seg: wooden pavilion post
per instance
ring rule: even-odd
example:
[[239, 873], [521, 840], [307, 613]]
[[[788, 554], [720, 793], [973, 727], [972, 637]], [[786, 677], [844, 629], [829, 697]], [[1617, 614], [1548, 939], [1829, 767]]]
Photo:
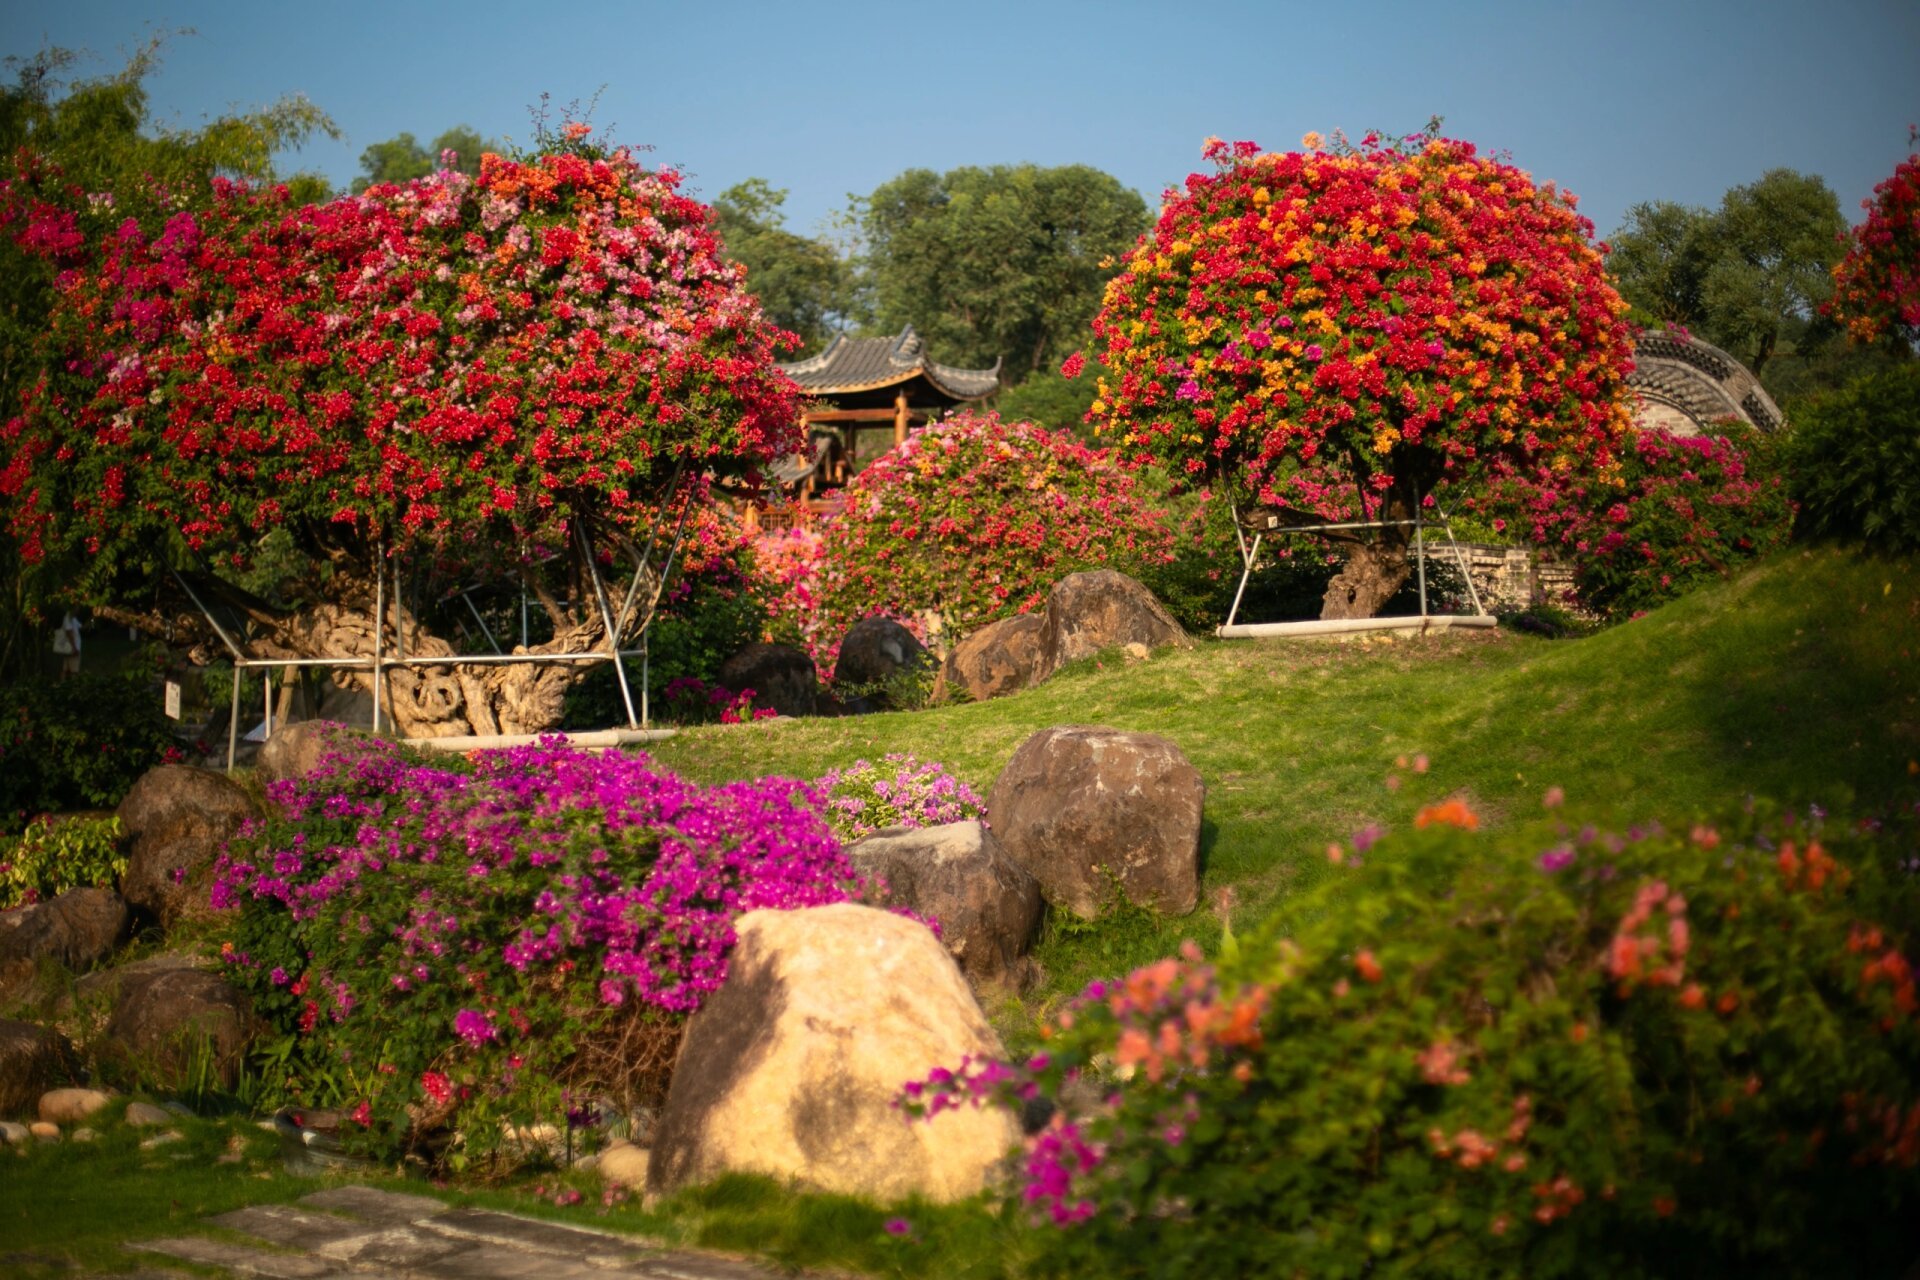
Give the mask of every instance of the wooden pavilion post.
[[896, 392], [894, 412], [894, 442], [896, 446], [905, 442], [910, 414], [906, 389], [903, 384]]

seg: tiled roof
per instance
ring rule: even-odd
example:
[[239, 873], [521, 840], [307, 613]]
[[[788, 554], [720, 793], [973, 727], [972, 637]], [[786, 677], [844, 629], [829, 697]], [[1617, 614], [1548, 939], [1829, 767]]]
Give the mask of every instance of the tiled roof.
[[1695, 423], [1703, 432], [1718, 418], [1737, 417], [1766, 432], [1778, 429], [1784, 416], [1753, 374], [1734, 357], [1714, 345], [1690, 336], [1655, 332], [1641, 335], [1635, 346], [1636, 369], [1626, 382], [1645, 402], [1668, 405]]
[[817, 394], [853, 392], [891, 386], [923, 375], [936, 390], [955, 400], [974, 400], [988, 395], [997, 389], [1000, 364], [984, 370], [962, 369], [928, 360], [920, 337], [909, 324], [899, 335], [889, 338], [850, 338], [840, 334], [816, 357], [779, 366], [806, 391]]

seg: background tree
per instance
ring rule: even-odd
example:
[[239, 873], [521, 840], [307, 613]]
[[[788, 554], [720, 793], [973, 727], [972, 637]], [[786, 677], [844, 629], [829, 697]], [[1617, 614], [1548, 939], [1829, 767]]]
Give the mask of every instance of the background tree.
[[818, 351], [846, 322], [851, 306], [852, 270], [834, 246], [824, 239], [805, 237], [786, 229], [783, 208], [788, 193], [757, 177], [724, 190], [713, 202], [715, 225], [727, 257], [747, 267], [749, 289], [758, 297], [768, 320], [800, 336], [804, 347], [789, 358]]
[[501, 154], [508, 150], [502, 142], [485, 139], [470, 126], [462, 124], [448, 129], [423, 148], [411, 132], [403, 132], [390, 139], [372, 144], [363, 151], [359, 161], [363, 174], [353, 180], [351, 190], [357, 195], [378, 183], [407, 183], [425, 177], [441, 168], [441, 157], [449, 151], [455, 154], [454, 169], [471, 177], [479, 175], [482, 154], [490, 153]]
[[1680, 325], [1733, 353], [1779, 397], [1803, 388], [1810, 365], [1822, 362], [1824, 348], [1838, 336], [1836, 327], [1822, 321], [1818, 312], [1832, 292], [1831, 272], [1841, 255], [1846, 226], [1834, 194], [1820, 177], [1778, 168], [1752, 183], [1730, 189], [1714, 211], [1661, 202], [1635, 205], [1611, 243], [1609, 266], [1638, 323]]
[[[41, 223], [42, 231], [57, 226], [61, 244], [28, 243], [32, 227], [0, 214], [0, 422], [17, 411], [22, 390], [40, 375], [57, 271], [89, 262], [92, 246], [104, 232], [131, 219], [150, 233], [170, 216], [211, 203], [217, 176], [269, 183], [279, 179], [273, 157], [317, 135], [338, 137], [333, 121], [306, 99], [292, 95], [254, 111], [219, 117], [192, 131], [157, 127], [149, 118], [146, 82], [159, 66], [163, 43], [156, 39], [134, 54], [120, 70], [101, 76], [75, 76], [78, 56], [56, 47], [6, 62], [13, 79], [0, 88], [0, 181], [60, 215]], [[35, 654], [29, 631], [50, 584], [68, 580], [70, 565], [27, 565], [1, 534], [0, 673], [16, 671]], [[303, 202], [327, 196], [327, 183], [313, 174], [296, 174], [287, 180], [292, 200]]]
[[[1241, 501], [1305, 524], [1331, 517], [1409, 522], [1441, 485], [1523, 470], [1570, 475], [1610, 462], [1628, 427], [1623, 385], [1630, 350], [1623, 303], [1607, 279], [1588, 224], [1558, 192], [1460, 142], [1421, 135], [1389, 147], [1370, 135], [1357, 147], [1261, 155], [1253, 144], [1210, 142], [1206, 154], [1220, 166], [1169, 195], [1156, 226], [1110, 284], [1093, 333], [1106, 367], [1092, 412], [1133, 463], [1159, 463], [1184, 481], [1217, 480]], [[1408, 577], [1411, 528], [1337, 531], [1348, 558], [1323, 600], [1323, 617], [1370, 617]]]
[[[453, 652], [395, 601], [378, 621], [371, 615], [372, 579], [394, 549], [461, 579], [514, 574], [541, 600], [552, 627], [547, 653], [603, 646], [608, 638], [586, 572], [588, 548], [633, 547], [684, 476], [728, 472], [797, 447], [794, 387], [772, 367], [772, 331], [717, 250], [705, 207], [677, 192], [678, 177], [590, 147], [576, 124], [554, 150], [526, 162], [489, 158], [478, 181], [451, 172], [320, 207], [293, 207], [285, 191], [221, 185], [206, 210], [172, 215], [154, 235], [103, 229], [97, 242], [74, 244], [67, 211], [23, 186], [8, 192], [21, 240], [51, 254], [92, 253], [60, 276], [42, 368], [0, 444], [0, 503], [25, 560], [73, 564], [72, 589], [107, 602], [126, 579], [148, 580], [189, 556], [231, 570], [246, 567], [276, 530], [309, 558], [310, 570], [269, 601], [208, 584], [249, 619], [258, 651], [274, 657], [370, 655], [377, 629], [405, 632], [412, 656]], [[556, 725], [575, 667], [407, 668], [386, 682], [396, 723], [411, 734], [532, 732]]]
[[1112, 267], [1104, 264], [1130, 248], [1149, 222], [1142, 197], [1101, 170], [1082, 165], [1045, 168], [1029, 165], [959, 168], [942, 175], [923, 169], [912, 169], [874, 190], [858, 207], [876, 326], [891, 333], [910, 323], [918, 328], [939, 360], [978, 367], [1001, 359], [1009, 386], [1031, 372], [1053, 367], [1082, 340]]

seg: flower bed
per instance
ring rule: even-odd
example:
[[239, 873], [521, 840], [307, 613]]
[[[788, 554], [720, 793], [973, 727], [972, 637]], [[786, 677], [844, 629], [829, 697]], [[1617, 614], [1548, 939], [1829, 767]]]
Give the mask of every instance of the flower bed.
[[585, 754], [552, 741], [537, 746], [476, 753], [463, 765], [418, 761], [385, 744], [369, 743], [303, 779], [273, 784], [269, 818], [247, 830], [220, 864], [214, 905], [233, 909], [226, 952], [232, 975], [278, 1035], [262, 1059], [268, 1091], [310, 1105], [338, 1105], [349, 1113], [348, 1145], [388, 1155], [456, 1127], [461, 1139], [444, 1156], [455, 1167], [501, 1154], [505, 1125], [574, 1116], [601, 1097], [628, 1104], [661, 1098], [684, 1019], [724, 980], [736, 915], [752, 909], [805, 907], [852, 898], [859, 882], [803, 783], [774, 779], [704, 789], [656, 768], [643, 756]]
[[1537, 826], [1528, 834], [1479, 835], [1474, 812], [1458, 800], [1424, 809], [1412, 833], [1329, 851], [1352, 878], [1294, 912], [1296, 932], [1271, 923], [1209, 964], [1194, 949], [1089, 989], [1051, 1020], [1044, 1052], [1019, 1065], [975, 1064], [909, 1088], [911, 1109], [936, 1111], [971, 1098], [1027, 1109], [1080, 1095], [1101, 1101], [1059, 1111], [1030, 1142], [1019, 1200], [1041, 1220], [1042, 1274], [1341, 1276], [1895, 1274], [1912, 1262], [1911, 1224], [1920, 1218], [1920, 1012], [1912, 953], [1919, 934], [1915, 812], [1885, 829], [1779, 817], [1616, 833]]

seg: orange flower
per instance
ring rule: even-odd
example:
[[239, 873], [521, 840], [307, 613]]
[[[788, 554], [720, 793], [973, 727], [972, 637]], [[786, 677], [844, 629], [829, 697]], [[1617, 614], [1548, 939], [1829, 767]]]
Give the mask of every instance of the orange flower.
[[1362, 979], [1370, 983], [1378, 983], [1384, 974], [1382, 968], [1370, 950], [1362, 949], [1356, 955], [1354, 961], [1356, 970]]
[[1425, 828], [1432, 825], [1449, 825], [1468, 831], [1476, 831], [1480, 823], [1477, 817], [1460, 799], [1451, 799], [1439, 804], [1425, 807], [1418, 812], [1415, 818], [1415, 828]]

